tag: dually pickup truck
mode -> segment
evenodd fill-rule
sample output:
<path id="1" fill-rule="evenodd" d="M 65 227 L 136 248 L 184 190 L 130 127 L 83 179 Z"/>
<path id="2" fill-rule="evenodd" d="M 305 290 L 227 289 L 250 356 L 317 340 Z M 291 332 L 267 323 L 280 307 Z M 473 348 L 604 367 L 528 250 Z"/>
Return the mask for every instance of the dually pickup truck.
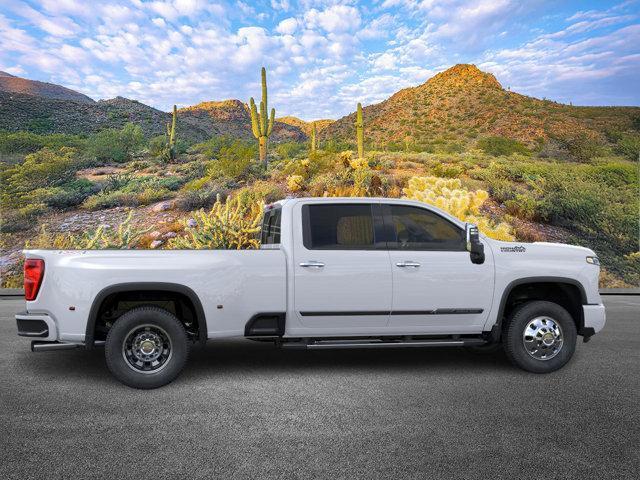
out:
<path id="1" fill-rule="evenodd" d="M 233 337 L 272 342 L 281 347 L 314 349 L 461 346 L 480 353 L 503 347 L 510 361 L 525 370 L 538 373 L 552 372 L 564 366 L 574 354 L 578 334 L 586 341 L 605 326 L 605 310 L 598 292 L 599 260 L 591 249 L 552 243 L 514 243 L 492 240 L 480 234 L 475 226 L 467 224 L 432 206 L 409 200 L 362 198 L 302 198 L 283 200 L 265 207 L 259 250 L 79 251 L 26 250 L 25 272 L 26 311 L 16 316 L 19 335 L 32 338 L 32 351 L 104 346 L 107 366 L 118 380 L 135 388 L 155 388 L 173 381 L 186 364 L 191 343 Z"/>

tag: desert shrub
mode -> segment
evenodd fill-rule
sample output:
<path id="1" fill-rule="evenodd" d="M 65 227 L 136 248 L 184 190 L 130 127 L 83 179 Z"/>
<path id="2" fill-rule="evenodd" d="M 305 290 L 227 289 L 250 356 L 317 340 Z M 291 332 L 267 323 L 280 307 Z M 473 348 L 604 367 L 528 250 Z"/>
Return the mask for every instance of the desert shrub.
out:
<path id="1" fill-rule="evenodd" d="M 522 219 L 531 220 L 536 220 L 540 209 L 538 201 L 530 195 L 522 194 L 516 194 L 513 199 L 505 201 L 505 205 L 506 209 L 509 214 Z"/>
<path id="2" fill-rule="evenodd" d="M 143 143 L 144 139 L 140 126 L 128 122 L 121 130 L 111 129 L 103 130 L 93 135 L 89 139 L 88 148 L 89 154 L 99 161 L 104 162 L 114 161 L 117 162 L 123 162 L 127 160 L 140 149 Z"/>
<path id="3" fill-rule="evenodd" d="M 155 157 L 159 157 L 164 155 L 166 149 L 167 141 L 165 135 L 160 135 L 153 137 L 149 140 L 148 145 L 149 154 Z"/>
<path id="4" fill-rule="evenodd" d="M 82 204 L 83 208 L 90 210 L 96 210 L 126 206 L 134 207 L 146 205 L 169 198 L 176 194 L 165 188 L 157 187 L 147 187 L 140 190 L 132 191 L 128 188 L 114 191 L 103 191 L 95 195 L 88 197 Z"/>
<path id="5" fill-rule="evenodd" d="M 508 156 L 516 153 L 526 155 L 530 152 L 524 145 L 516 140 L 504 137 L 494 136 L 484 137 L 478 140 L 477 146 L 487 154 L 495 156 Z"/>
<path id="6" fill-rule="evenodd" d="M 220 169 L 223 174 L 228 177 L 235 178 L 240 177 L 246 170 L 253 159 L 255 158 L 256 152 L 255 146 L 239 141 L 234 141 L 229 147 L 225 147 L 220 150 L 218 162 L 217 162 Z"/>
<path id="7" fill-rule="evenodd" d="M 511 226 L 505 223 L 495 224 L 485 217 L 481 216 L 480 208 L 489 196 L 487 192 L 483 190 L 470 191 L 462 187 L 460 179 L 448 179 L 429 176 L 427 177 L 412 177 L 409 181 L 407 187 L 402 190 L 405 197 L 431 204 L 447 212 L 463 221 L 476 224 L 482 232 L 492 238 L 500 240 L 513 240 L 514 238 L 511 232 Z"/>
<path id="8" fill-rule="evenodd" d="M 210 208 L 215 202 L 217 198 L 221 198 L 223 201 L 228 195 L 229 191 L 223 188 L 217 188 L 209 186 L 198 190 L 189 190 L 180 192 L 180 193 L 176 199 L 176 208 L 180 210 L 189 212 L 203 208 Z"/>
<path id="9" fill-rule="evenodd" d="M 0 132 L 0 153 L 19 153 L 23 154 L 32 153 L 46 147 L 50 149 L 57 150 L 63 147 L 71 147 L 77 150 L 83 150 L 86 146 L 86 139 L 77 135 L 59 134 L 41 135 L 34 133 L 22 131 L 16 132 Z"/>
<path id="10" fill-rule="evenodd" d="M 259 243 L 257 237 L 262 217 L 262 204 L 256 203 L 250 206 L 243 207 L 237 199 L 229 197 L 225 203 L 219 198 L 209 211 L 200 210 L 192 213 L 192 218 L 184 222 L 185 236 L 179 236 L 169 240 L 167 247 L 173 249 L 244 249 L 259 248 Z"/>
<path id="11" fill-rule="evenodd" d="M 31 192 L 32 200 L 36 203 L 45 203 L 48 207 L 62 209 L 72 207 L 80 204 L 88 197 L 96 193 L 100 189 L 97 185 L 90 181 L 85 179 L 76 179 L 57 187 L 47 187 L 35 189 Z"/>
<path id="12" fill-rule="evenodd" d="M 46 148 L 26 156 L 24 162 L 4 169 L 0 173 L 0 204 L 5 208 L 13 208 L 25 206 L 31 202 L 31 192 L 36 189 L 57 187 L 68 181 L 81 166 L 81 162 L 76 159 L 76 149 L 64 147 L 56 151 Z"/>
<path id="13" fill-rule="evenodd" d="M 566 149 L 571 157 L 576 160 L 582 162 L 587 162 L 602 154 L 603 151 L 602 146 L 597 138 L 584 132 L 577 132 L 570 135 L 566 135 L 557 139 Z"/>
<path id="14" fill-rule="evenodd" d="M 268 204 L 285 198 L 286 194 L 285 190 L 278 184 L 268 181 L 257 181 L 251 186 L 240 189 L 234 192 L 234 197 L 243 208 L 246 208 L 256 203 L 263 204 Z"/>
<path id="15" fill-rule="evenodd" d="M 449 178 L 457 178 L 465 171 L 462 167 L 455 165 L 440 163 L 434 166 L 432 170 L 435 176 Z"/>
<path id="16" fill-rule="evenodd" d="M 292 192 L 297 192 L 303 189 L 305 185 L 304 177 L 300 175 L 290 175 L 287 179 L 287 188 Z"/>
<path id="17" fill-rule="evenodd" d="M 640 134 L 623 134 L 616 142 L 615 150 L 622 155 L 632 160 L 636 160 L 640 159 Z"/>
<path id="18" fill-rule="evenodd" d="M 306 143 L 298 142 L 283 142 L 275 146 L 275 151 L 278 156 L 283 159 L 292 159 L 299 156 L 304 153 L 308 150 L 308 146 Z"/>
<path id="19" fill-rule="evenodd" d="M 149 229 L 140 229 L 131 225 L 133 211 L 131 211 L 125 220 L 119 224 L 116 228 L 112 228 L 106 225 L 102 225 L 92 230 L 79 235 L 69 233 L 65 234 L 53 234 L 48 231 L 46 225 L 42 226 L 39 233 L 34 239 L 29 241 L 25 244 L 25 248 L 32 248 L 77 249 L 77 250 L 94 249 L 127 249 L 135 247 L 140 239 Z"/>

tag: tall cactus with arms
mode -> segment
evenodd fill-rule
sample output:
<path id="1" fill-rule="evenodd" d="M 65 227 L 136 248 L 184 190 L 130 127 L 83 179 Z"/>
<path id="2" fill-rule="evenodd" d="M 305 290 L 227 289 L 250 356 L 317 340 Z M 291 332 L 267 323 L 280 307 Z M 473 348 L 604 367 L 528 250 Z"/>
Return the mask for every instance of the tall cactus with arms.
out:
<path id="1" fill-rule="evenodd" d="M 166 124 L 166 153 L 168 160 L 172 161 L 176 159 L 177 154 L 176 143 L 176 134 L 175 134 L 177 115 L 177 109 L 176 105 L 173 106 L 172 121 Z"/>
<path id="2" fill-rule="evenodd" d="M 259 142 L 259 151 L 260 161 L 267 167 L 267 145 L 268 139 L 272 132 L 276 110 L 272 107 L 269 119 L 267 116 L 268 105 L 267 104 L 267 94 L 266 71 L 263 66 L 261 70 L 262 92 L 262 99 L 260 103 L 260 111 L 258 112 L 253 96 L 250 99 L 250 109 L 252 129 L 253 134 Z"/>
<path id="3" fill-rule="evenodd" d="M 357 104 L 356 122 L 355 122 L 357 138 L 358 157 L 361 161 L 364 157 L 364 141 L 363 122 L 363 118 L 361 102 Z"/>
<path id="4" fill-rule="evenodd" d="M 312 122 L 310 137 L 310 148 L 311 152 L 315 152 L 317 148 L 317 132 L 316 123 Z"/>

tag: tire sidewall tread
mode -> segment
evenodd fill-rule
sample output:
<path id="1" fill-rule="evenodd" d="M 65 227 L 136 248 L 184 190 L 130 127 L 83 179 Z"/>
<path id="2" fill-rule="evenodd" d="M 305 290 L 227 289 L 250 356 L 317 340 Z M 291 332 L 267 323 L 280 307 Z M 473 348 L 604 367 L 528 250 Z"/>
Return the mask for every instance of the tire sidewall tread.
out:
<path id="1" fill-rule="evenodd" d="M 105 356 L 107 365 L 112 374 L 122 383 L 133 388 L 146 389 L 158 388 L 171 382 L 178 376 L 186 364 L 189 356 L 190 346 L 185 327 L 175 315 L 165 309 L 155 306 L 141 306 L 128 311 L 119 317 L 108 332 L 105 344 Z M 166 331 L 170 338 L 172 351 L 169 363 L 161 370 L 156 373 L 147 374 L 143 373 L 137 373 L 128 366 L 122 354 L 122 344 L 127 334 L 138 325 L 146 324 L 148 323 L 157 325 Z"/>
<path id="2" fill-rule="evenodd" d="M 549 373 L 561 368 L 569 362 L 575 352 L 577 340 L 577 329 L 573 318 L 563 307 L 553 302 L 536 300 L 528 302 L 520 306 L 511 314 L 503 336 L 503 343 L 506 355 L 514 365 L 533 373 Z M 530 356 L 524 347 L 522 337 L 524 329 L 530 320 L 539 316 L 549 316 L 559 324 L 562 330 L 563 344 L 561 351 L 554 357 L 548 360 L 538 360 Z"/>

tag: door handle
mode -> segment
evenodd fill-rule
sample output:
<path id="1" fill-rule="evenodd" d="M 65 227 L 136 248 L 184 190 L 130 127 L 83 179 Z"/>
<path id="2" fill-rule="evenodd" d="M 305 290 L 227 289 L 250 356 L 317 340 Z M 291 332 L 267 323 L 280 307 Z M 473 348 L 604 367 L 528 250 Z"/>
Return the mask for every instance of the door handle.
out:
<path id="1" fill-rule="evenodd" d="M 402 261 L 404 262 L 400 262 L 396 263 L 396 266 L 401 268 L 410 267 L 417 268 L 421 266 L 421 264 L 417 262 L 411 261 Z"/>
<path id="2" fill-rule="evenodd" d="M 310 261 L 302 262 L 299 264 L 301 267 L 308 268 L 320 268 L 324 267 L 325 263 L 313 260 L 308 260 Z"/>

